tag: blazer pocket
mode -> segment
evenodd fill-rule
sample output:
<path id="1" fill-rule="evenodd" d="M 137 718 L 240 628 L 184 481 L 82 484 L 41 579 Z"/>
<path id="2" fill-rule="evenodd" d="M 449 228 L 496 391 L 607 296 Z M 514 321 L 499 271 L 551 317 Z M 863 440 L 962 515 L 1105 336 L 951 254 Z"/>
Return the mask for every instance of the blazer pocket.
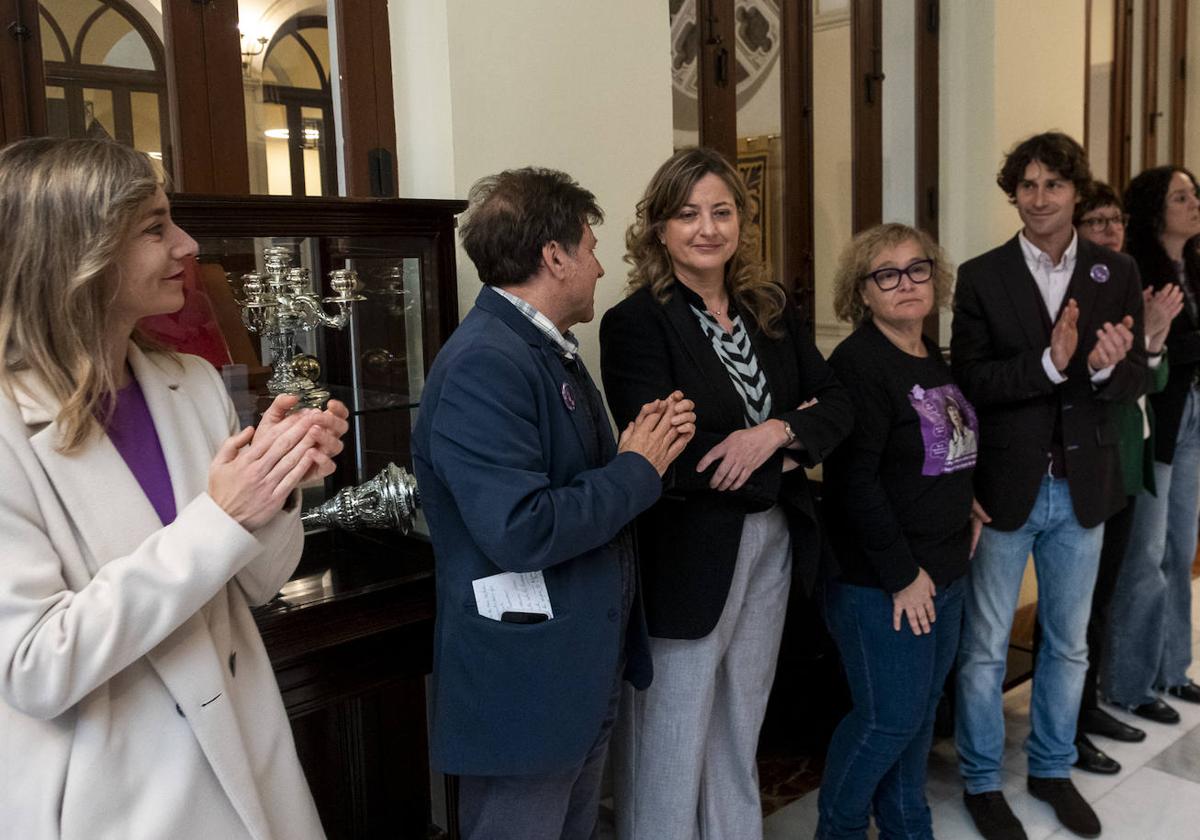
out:
<path id="1" fill-rule="evenodd" d="M 474 603 L 464 604 L 464 612 L 469 623 L 476 624 L 483 628 L 494 628 L 504 632 L 512 631 L 519 632 L 535 632 L 539 629 L 546 630 L 549 625 L 563 624 L 569 616 L 555 609 L 555 616 L 544 621 L 532 623 L 505 622 L 497 619 L 493 619 L 480 615 Z"/>

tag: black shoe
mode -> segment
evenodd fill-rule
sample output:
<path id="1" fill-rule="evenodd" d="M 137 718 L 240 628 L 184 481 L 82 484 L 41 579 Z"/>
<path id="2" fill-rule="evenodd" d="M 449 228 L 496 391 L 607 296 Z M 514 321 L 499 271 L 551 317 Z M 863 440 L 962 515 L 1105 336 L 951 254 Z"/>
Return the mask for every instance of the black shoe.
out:
<path id="1" fill-rule="evenodd" d="M 1081 709 L 1079 720 L 1079 728 L 1083 733 L 1100 736 L 1123 742 L 1134 743 L 1142 741 L 1147 737 L 1145 731 L 1126 724 L 1104 710 L 1097 708 Z"/>
<path id="2" fill-rule="evenodd" d="M 1192 703 L 1200 704 L 1200 686 L 1190 680 L 1184 685 L 1167 688 L 1167 692 L 1173 697 Z"/>
<path id="3" fill-rule="evenodd" d="M 1089 772 L 1109 775 L 1119 773 L 1121 768 L 1120 764 L 1097 747 L 1084 735 L 1078 735 L 1075 740 L 1078 756 L 1074 764 L 1076 768 Z"/>
<path id="4" fill-rule="evenodd" d="M 964 802 L 976 828 L 985 840 L 1029 840 L 1020 822 L 1011 810 L 1000 791 L 989 791 L 977 794 L 963 793 Z"/>
<path id="5" fill-rule="evenodd" d="M 1132 708 L 1131 712 L 1140 717 L 1162 724 L 1177 724 L 1180 720 L 1180 715 L 1175 709 L 1160 699 L 1156 699 Z"/>
<path id="6" fill-rule="evenodd" d="M 1079 793 L 1069 778 L 1045 778 L 1029 776 L 1027 780 L 1027 788 L 1032 796 L 1050 804 L 1061 824 L 1075 835 L 1088 838 L 1098 837 L 1101 833 L 1101 824 L 1095 812 Z"/>

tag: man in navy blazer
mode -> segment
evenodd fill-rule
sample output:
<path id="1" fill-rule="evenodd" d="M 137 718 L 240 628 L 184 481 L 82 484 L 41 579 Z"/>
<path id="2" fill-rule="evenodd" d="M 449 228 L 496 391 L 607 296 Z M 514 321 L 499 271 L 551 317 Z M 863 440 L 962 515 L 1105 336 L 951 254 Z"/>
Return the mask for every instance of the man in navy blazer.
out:
<path id="1" fill-rule="evenodd" d="M 1061 823 L 1081 837 L 1099 836 L 1100 821 L 1070 781 L 1080 692 L 1087 668 L 1086 630 L 1099 560 L 1104 521 L 1125 503 L 1117 449 L 1117 430 L 1108 405 L 1135 399 L 1144 388 L 1146 368 L 1140 279 L 1133 260 L 1077 237 L 1072 223 L 1074 207 L 1091 178 L 1085 152 L 1075 140 L 1053 131 L 1021 141 L 1008 155 L 996 181 L 1015 206 L 1024 228 L 1007 243 L 964 263 L 959 269 L 951 341 L 951 364 L 958 384 L 975 407 L 981 424 L 974 493 L 991 520 L 982 532 L 970 567 L 958 664 L 957 745 L 967 808 L 985 840 L 1024 840 L 1026 834 L 1001 794 L 1004 733 L 1002 690 L 1009 637 L 1024 571 L 1032 552 L 1039 585 L 1037 612 L 1043 636 L 1032 684 L 1027 790 L 1053 807 Z"/>
<path id="2" fill-rule="evenodd" d="M 590 838 L 597 818 L 600 777 L 622 676 L 641 689 L 651 680 L 645 621 L 638 596 L 636 560 L 628 523 L 659 499 L 662 475 L 694 433 L 693 405 L 677 392 L 649 404 L 615 442 L 601 398 L 583 364 L 569 327 L 592 319 L 595 283 L 602 274 L 591 225 L 603 219 L 594 197 L 561 171 L 522 168 L 483 179 L 472 188 L 460 234 L 484 284 L 473 308 L 439 353 L 427 379 L 413 441 L 413 458 L 436 557 L 437 595 L 432 694 L 432 762 L 438 770 L 459 776 L 461 837 L 471 840 Z M 510 610 L 495 618 L 481 615 L 472 583 L 501 573 L 533 573 L 549 595 L 549 611 Z"/>

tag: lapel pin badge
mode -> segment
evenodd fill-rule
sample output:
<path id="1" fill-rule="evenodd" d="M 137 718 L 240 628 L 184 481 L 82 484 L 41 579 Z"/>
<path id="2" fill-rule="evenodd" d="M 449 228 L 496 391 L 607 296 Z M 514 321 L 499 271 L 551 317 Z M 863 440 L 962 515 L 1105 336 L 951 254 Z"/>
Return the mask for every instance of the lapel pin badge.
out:
<path id="1" fill-rule="evenodd" d="M 561 395 L 564 403 L 569 411 L 575 411 L 576 407 L 576 401 L 570 383 L 564 382 L 561 387 Z"/>
<path id="2" fill-rule="evenodd" d="M 1092 266 L 1090 270 L 1090 276 L 1092 280 L 1098 283 L 1104 283 L 1108 281 L 1110 277 L 1110 272 L 1108 266 L 1101 263 L 1097 263 Z"/>

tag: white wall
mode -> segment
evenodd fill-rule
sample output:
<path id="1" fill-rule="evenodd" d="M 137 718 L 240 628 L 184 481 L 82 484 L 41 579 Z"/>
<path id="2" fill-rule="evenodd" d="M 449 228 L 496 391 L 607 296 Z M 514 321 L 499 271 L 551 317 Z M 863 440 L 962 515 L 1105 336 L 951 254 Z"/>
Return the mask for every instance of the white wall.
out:
<path id="1" fill-rule="evenodd" d="M 400 196 L 428 198 L 456 198 L 454 171 L 454 143 L 451 107 L 449 40 L 446 0 L 391 0 L 388 4 L 393 78 L 393 93 L 396 122 L 398 188 Z"/>
<path id="2" fill-rule="evenodd" d="M 1047 130 L 1061 130 L 1082 141 L 1083 131 L 1084 49 L 1084 0 L 992 0 L 988 2 L 942 3 L 940 130 L 940 168 L 941 196 L 939 222 L 941 241 L 956 264 L 1003 242 L 1019 229 L 1019 219 L 994 180 L 1005 153 L 1024 137 Z"/>
<path id="3" fill-rule="evenodd" d="M 596 230 L 600 243 L 597 254 L 607 273 L 596 290 L 597 321 L 577 328 L 586 364 L 598 375 L 599 357 L 597 334 L 599 315 L 624 296 L 624 234 L 650 175 L 672 151 L 669 20 L 666 0 L 607 0 L 603 3 L 552 3 L 545 0 L 506 0 L 502 7 L 482 6 L 474 0 L 393 0 L 389 3 L 398 130 L 398 165 L 402 195 L 421 197 L 465 197 L 474 180 L 507 168 L 536 165 L 563 169 L 595 194 L 608 220 Z M 459 311 L 469 310 L 481 286 L 472 264 L 459 250 Z"/>
<path id="4" fill-rule="evenodd" d="M 882 217 L 885 222 L 900 222 L 913 225 L 916 219 L 916 133 L 914 99 L 915 71 L 916 16 L 910 2 L 886 3 L 882 4 L 882 32 L 886 34 L 882 59 L 885 78 L 882 88 L 882 148 L 883 156 Z"/>
<path id="5" fill-rule="evenodd" d="M 814 270 L 814 316 L 816 345 L 827 355 L 853 327 L 837 321 L 833 314 L 832 297 L 832 281 L 838 256 L 852 233 L 852 207 L 851 78 L 850 27 L 848 19 L 836 18 L 829 23 L 817 17 L 813 37 Z"/>

